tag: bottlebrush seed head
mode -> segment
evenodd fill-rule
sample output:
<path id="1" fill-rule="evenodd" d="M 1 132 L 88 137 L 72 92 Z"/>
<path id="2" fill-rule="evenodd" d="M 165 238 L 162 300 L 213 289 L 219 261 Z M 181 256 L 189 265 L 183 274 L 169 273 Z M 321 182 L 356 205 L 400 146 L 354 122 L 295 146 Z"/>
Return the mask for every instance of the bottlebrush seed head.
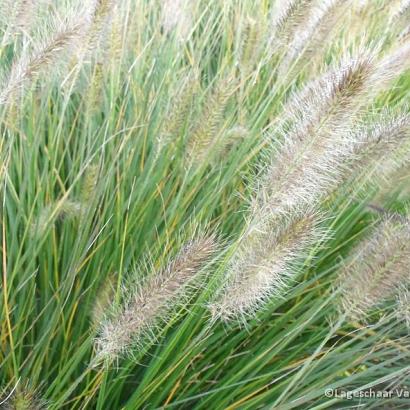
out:
<path id="1" fill-rule="evenodd" d="M 84 204 L 89 203 L 92 198 L 96 188 L 98 180 L 99 172 L 99 167 L 96 165 L 90 165 L 87 169 L 85 173 L 84 179 L 81 191 L 81 200 Z"/>
<path id="2" fill-rule="evenodd" d="M 57 31 L 45 42 L 43 46 L 38 46 L 34 52 L 28 55 L 24 55 L 14 63 L 3 90 L 0 95 L 0 105 L 7 103 L 17 91 L 34 80 L 36 76 L 57 61 L 59 56 L 79 39 L 81 32 L 81 24 L 62 23 Z"/>
<path id="3" fill-rule="evenodd" d="M 27 382 L 22 385 L 17 385 L 13 391 L 9 393 L 5 391 L 0 397 L 1 409 L 6 410 L 46 410 L 48 406 L 47 402 L 41 398 L 37 390 L 32 388 Z"/>
<path id="4" fill-rule="evenodd" d="M 179 90 L 173 98 L 172 98 L 170 107 L 167 113 L 166 118 L 162 127 L 158 143 L 160 148 L 170 142 L 175 142 L 176 139 L 182 135 L 190 113 L 194 99 L 199 89 L 199 82 L 197 74 L 189 74 L 184 78 Z"/>
<path id="5" fill-rule="evenodd" d="M 92 51 L 98 49 L 100 39 L 103 35 L 107 34 L 106 32 L 110 25 L 114 8 L 116 2 L 112 0 L 95 0 L 92 9 L 90 19 L 89 29 L 87 35 L 87 46 L 88 50 Z"/>
<path id="6" fill-rule="evenodd" d="M 176 32 L 177 39 L 181 41 L 185 41 L 193 27 L 194 21 L 192 5 L 195 2 L 187 0 L 164 0 L 162 8 L 162 27 L 165 33 L 169 34 L 174 31 Z"/>
<path id="7" fill-rule="evenodd" d="M 47 230 L 56 220 L 67 219 L 73 219 L 78 218 L 82 215 L 84 211 L 84 207 L 81 203 L 73 201 L 67 199 L 61 202 L 54 203 L 44 207 L 35 221 L 31 225 L 30 233 L 32 237 L 41 237 L 45 234 Z"/>
<path id="8" fill-rule="evenodd" d="M 399 321 L 404 322 L 410 331 L 410 291 L 404 287 L 399 291 L 397 298 L 397 302 L 396 315 Z"/>
<path id="9" fill-rule="evenodd" d="M 341 293 L 339 308 L 341 314 L 345 314 L 347 318 L 355 320 L 365 320 L 370 311 L 397 293 L 400 288 L 410 283 L 410 275 L 408 267 L 410 263 L 410 223 L 408 219 L 401 216 L 394 215 L 385 217 L 372 234 L 358 246 L 354 253 L 352 262 L 348 264 L 341 270 L 338 282 L 338 287 Z"/>
<path id="10" fill-rule="evenodd" d="M 264 25 L 260 18 L 255 18 L 247 17 L 243 25 L 241 43 L 238 55 L 238 61 L 239 67 L 244 75 L 248 75 L 252 68 L 260 59 L 265 41 L 264 34 L 265 33 L 263 25 Z"/>
<path id="11" fill-rule="evenodd" d="M 410 161 L 408 153 L 408 147 L 410 143 L 410 115 L 404 112 L 396 114 L 388 110 L 383 110 L 381 114 L 369 124 L 365 124 L 357 130 L 353 130 L 350 138 L 352 142 L 349 167 L 354 168 L 369 169 L 370 175 L 378 182 L 388 179 Z"/>
<path id="12" fill-rule="evenodd" d="M 304 24 L 299 26 L 289 44 L 287 53 L 283 58 L 278 69 L 279 76 L 289 75 L 289 73 L 294 73 L 301 63 L 309 61 L 311 63 L 315 53 L 319 50 L 323 50 L 326 43 L 330 38 L 332 32 L 340 18 L 341 13 L 344 11 L 344 7 L 347 3 L 347 0 L 327 0 L 312 9 Z M 294 65 L 295 61 L 298 61 L 298 64 Z"/>
<path id="13" fill-rule="evenodd" d="M 351 58 L 323 75 L 321 79 L 310 84 L 285 106 L 284 122 L 281 126 L 282 142 L 275 142 L 273 156 L 266 168 L 257 188 L 257 198 L 253 205 L 257 208 L 269 203 L 271 212 L 280 215 L 304 206 L 313 206 L 330 194 L 355 172 L 362 170 L 365 164 L 364 158 L 365 144 L 362 137 L 352 133 L 352 122 L 361 106 L 365 105 L 369 95 L 373 93 L 374 89 L 370 90 L 375 70 L 375 63 L 371 54 L 362 53 L 360 58 Z M 387 133 L 383 139 L 375 138 L 367 143 L 369 154 L 371 150 L 377 159 L 377 151 L 382 147 L 381 151 L 390 145 L 391 136 Z M 289 110 L 293 114 L 286 114 Z"/>
<path id="14" fill-rule="evenodd" d="M 272 13 L 271 44 L 274 52 L 284 47 L 287 47 L 295 32 L 305 21 L 308 18 L 310 9 L 314 2 L 313 0 L 289 0 L 285 1 L 279 1 L 275 3 Z"/>
<path id="15" fill-rule="evenodd" d="M 214 152 L 211 160 L 212 164 L 216 166 L 222 163 L 226 160 L 226 157 L 236 144 L 238 144 L 249 134 L 249 130 L 239 125 L 231 128 L 224 134 L 219 139 L 217 143 L 213 148 Z"/>
<path id="16" fill-rule="evenodd" d="M 187 285 L 192 285 L 196 276 L 216 254 L 218 248 L 216 239 L 213 235 L 200 237 L 186 244 L 177 255 L 162 271 L 155 273 L 147 279 L 135 290 L 131 292 L 127 301 L 113 317 L 105 320 L 101 324 L 101 330 L 96 342 L 98 354 L 98 359 L 105 360 L 115 359 L 127 351 L 135 344 L 140 345 L 144 339 L 155 339 L 155 334 L 158 323 L 164 320 L 171 307 L 186 296 L 188 289 Z"/>
<path id="17" fill-rule="evenodd" d="M 189 138 L 187 145 L 187 161 L 190 162 L 200 163 L 210 154 L 210 150 L 218 143 L 218 139 L 224 117 L 224 113 L 230 99 L 236 88 L 236 79 L 231 75 L 224 77 L 218 82 L 206 101 L 204 109 Z"/>
<path id="18" fill-rule="evenodd" d="M 269 299 L 282 297 L 294 277 L 297 270 L 296 262 L 304 256 L 307 250 L 312 246 L 323 240 L 324 232 L 320 227 L 321 217 L 315 212 L 302 212 L 298 214 L 290 214 L 285 218 L 269 220 L 269 215 L 254 215 L 254 220 L 241 240 L 228 268 L 227 281 L 220 296 L 210 307 L 213 317 L 227 321 L 237 319 L 244 319 L 255 314 Z"/>

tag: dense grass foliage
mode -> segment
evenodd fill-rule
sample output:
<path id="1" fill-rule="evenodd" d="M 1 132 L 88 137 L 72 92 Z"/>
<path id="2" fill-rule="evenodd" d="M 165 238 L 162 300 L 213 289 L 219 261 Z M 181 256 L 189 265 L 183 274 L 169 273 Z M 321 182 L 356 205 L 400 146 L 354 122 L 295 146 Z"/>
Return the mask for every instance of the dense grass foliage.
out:
<path id="1" fill-rule="evenodd" d="M 384 0 L 227 0 L 92 0 L 24 1 L 0 0 L 0 133 L 1 225 L 0 354 L 0 408 L 9 409 L 258 409 L 317 409 L 361 406 L 365 408 L 409 408 L 410 401 L 396 392 L 379 398 L 359 396 L 358 392 L 410 388 L 410 224 L 407 214 L 410 150 L 410 116 L 407 103 L 410 93 L 410 2 Z M 339 394 L 324 394 L 329 389 L 337 389 Z"/>

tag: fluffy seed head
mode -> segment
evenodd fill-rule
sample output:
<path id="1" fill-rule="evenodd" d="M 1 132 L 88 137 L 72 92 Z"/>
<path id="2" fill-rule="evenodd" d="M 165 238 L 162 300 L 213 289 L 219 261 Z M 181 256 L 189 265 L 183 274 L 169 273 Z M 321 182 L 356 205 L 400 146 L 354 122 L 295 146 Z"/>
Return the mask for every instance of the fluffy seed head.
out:
<path id="1" fill-rule="evenodd" d="M 4 410 L 46 410 L 48 406 L 46 401 L 40 398 L 37 390 L 32 388 L 27 382 L 22 385 L 17 385 L 13 391 L 9 393 L 5 392 L 0 397 L 1 408 Z"/>
<path id="2" fill-rule="evenodd" d="M 321 219 L 317 213 L 311 212 L 303 212 L 298 215 L 290 213 L 287 218 L 269 220 L 269 215 L 255 215 L 254 220 L 241 240 L 229 266 L 227 275 L 228 279 L 220 296 L 210 307 L 213 317 L 225 320 L 242 319 L 252 315 L 273 297 L 282 297 L 286 289 L 295 275 L 297 268 L 295 262 L 302 258 L 308 248 L 323 239 L 323 231 L 319 227 Z"/>
<path id="3" fill-rule="evenodd" d="M 260 60 L 260 57 L 264 43 L 263 23 L 260 18 L 255 19 L 248 16 L 243 25 L 241 44 L 238 61 L 239 62 L 239 66 L 243 74 L 247 75 L 255 64 Z"/>
<path id="4" fill-rule="evenodd" d="M 312 60 L 314 56 L 318 51 L 322 50 L 325 44 L 329 39 L 331 34 L 334 29 L 347 2 L 346 0 L 328 0 L 321 3 L 312 9 L 305 23 L 299 26 L 295 33 L 293 38 L 290 42 L 288 50 L 285 56 L 284 56 L 278 69 L 279 76 L 283 76 L 290 72 L 291 67 L 296 60 L 298 60 L 297 66 L 306 63 L 312 64 Z M 291 71 L 293 73 L 297 67 L 294 66 Z"/>
<path id="5" fill-rule="evenodd" d="M 101 330 L 96 342 L 99 359 L 107 360 L 114 359 L 128 350 L 133 344 L 140 345 L 144 339 L 155 339 L 153 329 L 160 322 L 164 320 L 167 313 L 173 305 L 179 301 L 186 293 L 187 287 L 195 277 L 215 255 L 218 247 L 214 236 L 205 236 L 192 241 L 185 245 L 175 258 L 161 271 L 154 274 L 144 281 L 136 290 L 132 292 L 128 300 L 120 310 L 113 318 L 102 321 Z"/>
<path id="6" fill-rule="evenodd" d="M 107 34 L 107 29 L 111 20 L 114 7 L 116 1 L 110 0 L 94 0 L 91 13 L 89 28 L 87 35 L 87 46 L 89 51 L 95 50 L 98 46 L 98 44 L 102 36 Z"/>
<path id="7" fill-rule="evenodd" d="M 384 218 L 372 234 L 356 248 L 352 262 L 348 264 L 342 269 L 338 282 L 338 287 L 341 292 L 341 296 L 339 308 L 341 313 L 346 315 L 348 319 L 359 320 L 364 319 L 371 310 L 396 294 L 401 287 L 409 283 L 410 277 L 408 267 L 410 263 L 410 223 L 408 219 L 397 215 Z"/>
<path id="8" fill-rule="evenodd" d="M 410 330 L 410 291 L 404 288 L 399 291 L 397 298 L 397 304 L 396 313 L 397 317 L 400 321 L 405 323 L 409 330 Z"/>
<path id="9" fill-rule="evenodd" d="M 193 28 L 193 13 L 192 6 L 193 2 L 189 0 L 164 0 L 162 7 L 162 27 L 165 33 L 169 34 L 175 31 L 177 39 L 181 41 L 185 41 Z"/>
<path id="10" fill-rule="evenodd" d="M 239 143 L 248 135 L 249 135 L 249 131 L 244 127 L 239 125 L 231 128 L 223 135 L 222 134 L 217 143 L 213 148 L 214 152 L 212 158 L 212 163 L 215 165 L 222 163 L 226 158 L 226 157 L 234 146 Z"/>
<path id="11" fill-rule="evenodd" d="M 410 157 L 408 154 L 408 146 L 410 142 L 410 115 L 406 113 L 395 114 L 385 109 L 376 120 L 353 131 L 351 136 L 352 144 L 351 158 L 349 166 L 355 168 L 369 169 L 373 178 L 377 178 L 376 182 L 387 180 L 404 166 L 408 165 L 410 161 Z"/>
<path id="12" fill-rule="evenodd" d="M 351 142 L 345 135 L 351 125 L 351 120 L 366 89 L 366 82 L 374 64 L 370 57 L 364 56 L 359 59 L 350 59 L 328 72 L 319 80 L 309 85 L 285 106 L 285 119 L 281 130 L 283 134 L 282 143 L 275 143 L 275 152 L 259 184 L 257 196 L 254 206 L 259 207 L 269 203 L 271 213 L 280 215 L 285 214 L 290 210 L 313 205 L 331 192 L 345 176 L 347 171 L 344 165 L 351 150 Z M 288 111 L 292 112 L 286 117 Z"/>
<path id="13" fill-rule="evenodd" d="M 212 91 L 207 100 L 202 113 L 189 138 L 187 148 L 187 161 L 202 162 L 216 143 L 219 136 L 222 122 L 224 117 L 224 113 L 230 98 L 234 91 L 236 86 L 236 81 L 233 76 L 229 75 L 220 80 Z"/>
<path id="14" fill-rule="evenodd" d="M 33 21 L 33 17 L 35 16 L 37 2 L 32 0 L 22 0 L 15 2 L 13 13 L 12 21 L 12 31 L 18 32 L 19 31 L 24 31 L 28 29 Z"/>
<path id="15" fill-rule="evenodd" d="M 57 61 L 58 57 L 78 40 L 81 32 L 81 25 L 79 24 L 62 23 L 58 30 L 45 42 L 43 46 L 38 47 L 35 51 L 28 55 L 24 55 L 13 64 L 12 68 L 3 90 L 0 95 L 0 105 L 4 104 L 20 89 L 27 84 L 33 81 L 37 75 L 43 71 L 53 63 Z"/>
<path id="16" fill-rule="evenodd" d="M 91 80 L 88 89 L 87 103 L 88 103 L 87 107 L 90 113 L 93 114 L 99 112 L 101 108 L 103 102 L 104 76 L 103 68 L 103 64 L 97 62 L 93 71 L 91 75 Z"/>
<path id="17" fill-rule="evenodd" d="M 41 238 L 45 234 L 47 230 L 55 221 L 65 219 L 75 219 L 81 216 L 84 211 L 84 207 L 81 203 L 73 201 L 66 199 L 66 200 L 51 204 L 44 207 L 35 221 L 32 223 L 30 231 L 31 236 Z"/>
<path id="18" fill-rule="evenodd" d="M 98 180 L 99 172 L 99 167 L 96 165 L 90 165 L 87 169 L 85 173 L 84 179 L 81 191 L 81 202 L 85 204 L 89 202 L 92 198 L 96 188 Z"/>
<path id="19" fill-rule="evenodd" d="M 300 207 L 303 203 L 312 205 L 329 195 L 339 186 L 355 173 L 369 169 L 389 153 L 392 159 L 380 162 L 374 175 L 383 173 L 383 169 L 400 163 L 399 156 L 394 153 L 410 140 L 408 114 L 394 115 L 385 110 L 371 126 L 367 126 L 352 131 L 353 119 L 358 117 L 359 111 L 376 93 L 380 85 L 377 81 L 379 68 L 371 54 L 365 54 L 360 58 L 348 60 L 340 65 L 338 69 L 331 70 L 320 79 L 309 85 L 284 107 L 293 114 L 285 114 L 282 143 L 276 143 L 274 158 L 261 180 L 258 190 L 258 199 L 254 205 L 259 206 L 268 200 L 272 205 L 271 211 L 278 214 L 286 213 L 290 209 Z"/>
<path id="20" fill-rule="evenodd" d="M 314 2 L 313 0 L 289 0 L 285 1 L 281 1 L 275 2 L 274 8 L 272 14 L 271 42 L 274 53 L 275 52 L 288 45 L 293 36 L 294 32 L 302 25 L 308 17 L 310 8 Z"/>
<path id="21" fill-rule="evenodd" d="M 194 101 L 194 98 L 199 88 L 199 82 L 196 74 L 189 74 L 183 81 L 179 90 L 171 101 L 172 103 L 169 109 L 160 134 L 159 143 L 160 146 L 167 144 L 169 142 L 174 142 L 183 132 Z"/>
<path id="22" fill-rule="evenodd" d="M 398 47 L 394 48 L 385 56 L 381 60 L 378 65 L 377 71 L 375 72 L 374 77 L 373 83 L 377 86 L 377 91 L 383 91 L 387 89 L 391 84 L 394 79 L 395 79 L 406 70 L 410 68 L 410 42 L 402 42 Z"/>

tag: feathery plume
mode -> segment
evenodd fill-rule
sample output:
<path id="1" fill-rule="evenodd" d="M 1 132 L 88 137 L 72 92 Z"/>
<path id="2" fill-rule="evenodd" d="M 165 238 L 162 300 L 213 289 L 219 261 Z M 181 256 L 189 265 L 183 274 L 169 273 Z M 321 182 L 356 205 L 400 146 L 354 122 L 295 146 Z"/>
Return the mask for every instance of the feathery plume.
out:
<path id="1" fill-rule="evenodd" d="M 213 146 L 217 142 L 225 110 L 236 86 L 236 81 L 234 77 L 230 75 L 221 79 L 215 86 L 207 100 L 201 115 L 188 141 L 187 148 L 187 157 L 188 161 L 194 160 L 200 162 L 208 155 Z"/>
<path id="2" fill-rule="evenodd" d="M 244 319 L 252 315 L 273 297 L 282 297 L 295 274 L 297 267 L 296 262 L 304 256 L 304 252 L 325 237 L 324 232 L 319 226 L 321 219 L 318 214 L 312 211 L 305 211 L 298 214 L 294 213 L 280 219 L 270 219 L 270 213 L 253 215 L 248 230 L 241 239 L 239 245 L 228 267 L 227 280 L 221 296 L 209 307 L 214 318 L 220 318 L 226 321 L 234 319 Z"/>
<path id="3" fill-rule="evenodd" d="M 124 24 L 118 5 L 113 9 L 113 13 L 112 26 L 110 36 L 110 59 L 113 64 L 117 64 L 121 61 L 121 57 L 123 52 L 123 28 Z"/>
<path id="4" fill-rule="evenodd" d="M 410 43 L 403 42 L 400 46 L 395 48 L 389 53 L 379 62 L 377 70 L 373 76 L 381 82 L 378 86 L 378 90 L 383 90 L 387 89 L 387 86 L 405 70 L 409 69 L 410 65 Z"/>
<path id="5" fill-rule="evenodd" d="M 75 43 L 78 39 L 81 31 L 81 24 L 68 24 L 62 24 L 60 29 L 42 46 L 37 48 L 34 52 L 29 55 L 24 55 L 16 62 L 12 66 L 7 82 L 0 95 L 0 105 L 4 104 L 11 99 L 15 92 L 22 88 L 26 84 L 33 81 L 37 75 L 43 71 L 60 57 L 62 53 Z"/>
<path id="6" fill-rule="evenodd" d="M 99 167 L 96 165 L 89 165 L 85 173 L 84 180 L 82 185 L 80 199 L 81 197 L 81 203 L 88 204 L 94 195 L 98 180 L 99 174 Z"/>
<path id="7" fill-rule="evenodd" d="M 313 8 L 306 22 L 296 30 L 293 38 L 290 42 L 288 50 L 286 54 L 281 61 L 278 70 L 279 76 L 288 75 L 288 77 L 290 72 L 294 73 L 302 63 L 308 61 L 310 65 L 314 56 L 318 51 L 322 52 L 324 45 L 330 38 L 332 32 L 336 26 L 341 14 L 344 10 L 344 6 L 347 4 L 347 0 L 327 0 Z M 292 67 L 293 63 L 297 60 L 297 65 Z"/>
<path id="8" fill-rule="evenodd" d="M 410 0 L 402 0 L 398 8 L 391 18 L 391 22 L 397 24 L 401 21 L 408 21 L 408 20 L 410 16 Z"/>
<path id="9" fill-rule="evenodd" d="M 294 33 L 299 26 L 303 25 L 309 14 L 309 11 L 314 2 L 313 0 L 288 0 L 284 1 L 276 1 L 272 13 L 271 44 L 274 52 L 276 52 L 282 48 L 287 46 L 292 38 Z"/>
<path id="10" fill-rule="evenodd" d="M 6 24 L 7 27 L 2 37 L 1 44 L 3 46 L 10 42 L 16 34 L 25 33 L 30 27 L 36 14 L 36 10 L 37 2 L 30 0 L 19 0 L 17 1 L 3 0 L 0 10 L 0 19 L 2 23 Z"/>
<path id="11" fill-rule="evenodd" d="M 249 131 L 244 127 L 239 125 L 231 128 L 224 134 L 219 139 L 217 143 L 213 148 L 213 154 L 211 158 L 211 163 L 216 166 L 222 163 L 233 148 L 238 144 L 248 135 L 249 135 Z"/>
<path id="12" fill-rule="evenodd" d="M 94 0 L 94 2 L 91 14 L 91 20 L 89 28 L 87 35 L 87 46 L 88 50 L 92 51 L 98 49 L 98 44 L 101 38 L 106 32 L 105 30 L 108 26 L 110 22 L 115 3 L 114 0 Z"/>
<path id="13" fill-rule="evenodd" d="M 384 113 L 385 118 L 369 131 L 352 132 L 352 124 L 358 113 L 378 91 L 383 85 L 383 81 L 379 81 L 380 67 L 375 64 L 372 57 L 366 56 L 348 61 L 342 64 L 339 69 L 332 70 L 310 85 L 286 106 L 293 113 L 286 117 L 282 126 L 285 135 L 281 144 L 276 144 L 276 154 L 261 181 L 258 200 L 255 205 L 266 202 L 266 198 L 270 198 L 271 212 L 278 214 L 285 214 L 291 209 L 298 208 L 304 204 L 311 206 L 322 200 L 354 173 L 361 171 L 379 159 L 387 152 L 393 153 L 398 145 L 408 140 L 407 116 L 392 117 Z"/>
<path id="14" fill-rule="evenodd" d="M 346 156 L 351 150 L 351 142 L 345 135 L 351 125 L 352 118 L 367 90 L 367 81 L 373 67 L 373 62 L 370 56 L 365 55 L 361 58 L 348 60 L 326 74 L 319 80 L 309 85 L 285 107 L 285 113 L 290 111 L 282 126 L 284 135 L 282 143 L 276 144 L 273 159 L 261 179 L 257 200 L 254 204 L 257 208 L 261 204 L 270 203 L 270 212 L 278 215 L 285 214 L 291 209 L 298 209 L 305 204 L 311 206 L 331 192 L 346 172 L 342 166 L 346 161 Z"/>
<path id="15" fill-rule="evenodd" d="M 169 35 L 174 31 L 178 40 L 182 41 L 186 41 L 193 27 L 194 20 L 193 16 L 192 1 L 188 0 L 164 0 L 162 7 L 162 27 L 165 33 Z"/>
<path id="16" fill-rule="evenodd" d="M 67 199 L 57 204 L 51 204 L 43 208 L 40 213 L 37 219 L 32 223 L 30 231 L 31 236 L 41 238 L 46 232 L 49 227 L 57 220 L 69 219 L 73 219 L 77 218 L 83 214 L 84 210 L 83 205 L 80 203 L 73 201 Z"/>
<path id="17" fill-rule="evenodd" d="M 247 75 L 251 71 L 253 66 L 260 60 L 260 57 L 264 43 L 264 36 L 263 23 L 260 17 L 256 19 L 249 17 L 245 19 L 238 59 L 239 66 L 243 74 Z"/>
<path id="18" fill-rule="evenodd" d="M 407 135 L 404 130 L 406 119 L 400 117 L 392 120 L 372 133 L 359 136 L 348 134 L 351 126 L 350 118 L 371 92 L 368 88 L 375 70 L 373 60 L 367 56 L 360 59 L 349 60 L 338 69 L 330 71 L 312 86 L 307 87 L 290 105 L 295 107 L 293 116 L 283 142 L 277 149 L 276 154 L 261 179 L 251 209 L 251 220 L 248 231 L 240 241 L 239 250 L 235 253 L 233 265 L 230 269 L 231 284 L 226 286 L 226 295 L 212 309 L 215 316 L 228 318 L 256 311 L 259 300 L 265 300 L 279 288 L 278 277 L 286 277 L 286 255 L 292 255 L 306 245 L 317 242 L 320 237 L 316 224 L 306 225 L 305 221 L 315 221 L 315 218 L 303 217 L 300 232 L 292 223 L 301 210 L 314 209 L 322 199 L 331 193 L 353 173 L 366 167 L 370 158 L 376 159 L 385 153 L 396 148 L 398 143 Z M 288 238 L 295 239 L 293 248 L 292 243 Z"/>
<path id="19" fill-rule="evenodd" d="M 32 20 L 34 13 L 35 7 L 37 2 L 30 0 L 21 0 L 17 2 L 16 12 L 14 20 L 15 22 L 15 28 L 18 30 L 25 30 L 30 24 Z"/>
<path id="20" fill-rule="evenodd" d="M 103 96 L 103 80 L 104 76 L 103 71 L 103 64 L 97 62 L 91 75 L 91 80 L 88 87 L 88 99 L 87 104 L 90 113 L 94 113 L 98 112 L 101 108 Z"/>
<path id="21" fill-rule="evenodd" d="M 355 252 L 353 261 L 342 269 L 338 281 L 338 287 L 341 292 L 339 311 L 350 319 L 356 320 L 365 319 L 370 311 L 397 293 L 400 287 L 409 283 L 410 277 L 408 267 L 410 263 L 410 223 L 408 219 L 401 216 L 395 215 L 385 217 L 372 234 L 358 246 Z"/>
<path id="22" fill-rule="evenodd" d="M 410 292 L 407 288 L 406 290 L 404 287 L 399 291 L 397 298 L 397 302 L 396 315 L 399 320 L 405 323 L 409 330 L 410 330 Z"/>
<path id="23" fill-rule="evenodd" d="M 0 398 L 1 408 L 4 410 L 46 410 L 48 406 L 47 402 L 40 397 L 38 391 L 32 388 L 27 382 L 22 385 L 17 385 L 15 389 L 10 393 L 5 392 Z"/>
<path id="24" fill-rule="evenodd" d="M 410 158 L 408 154 L 408 146 L 410 142 L 410 115 L 407 113 L 394 114 L 388 110 L 383 110 L 380 115 L 380 119 L 360 127 L 358 131 L 352 131 L 354 135 L 350 138 L 353 141 L 351 153 L 352 158 L 348 167 L 369 169 L 373 178 L 377 178 L 378 181 L 389 179 L 390 176 L 410 162 Z M 382 162 L 379 160 L 385 158 Z"/>
<path id="25" fill-rule="evenodd" d="M 129 299 L 117 314 L 111 319 L 102 322 L 100 333 L 96 341 L 99 359 L 115 359 L 130 348 L 134 344 L 139 345 L 145 338 L 155 339 L 153 329 L 163 320 L 172 305 L 176 303 L 183 297 L 188 285 L 192 285 L 192 281 L 201 270 L 209 263 L 216 252 L 218 247 L 214 236 L 205 236 L 194 240 L 185 245 L 175 258 L 161 271 L 149 277 L 130 295 Z"/>
<path id="26" fill-rule="evenodd" d="M 168 112 L 161 131 L 158 143 L 161 146 L 165 145 L 169 142 L 175 141 L 182 134 L 192 107 L 196 93 L 198 92 L 199 84 L 197 75 L 190 72 L 183 81 L 183 83 L 175 97 L 171 100 L 172 104 Z"/>

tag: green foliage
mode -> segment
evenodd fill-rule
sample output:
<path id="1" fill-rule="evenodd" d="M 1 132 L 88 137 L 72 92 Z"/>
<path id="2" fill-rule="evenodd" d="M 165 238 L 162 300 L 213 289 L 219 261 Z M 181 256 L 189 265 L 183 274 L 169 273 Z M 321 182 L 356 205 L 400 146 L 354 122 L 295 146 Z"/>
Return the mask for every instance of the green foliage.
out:
<path id="1" fill-rule="evenodd" d="M 302 122 L 305 139 L 338 131 L 338 142 L 349 131 L 366 128 L 386 107 L 406 115 L 410 86 L 409 65 L 410 55 L 405 16 L 399 1 L 325 2 L 332 15 L 326 26 L 326 12 L 313 1 L 292 1 L 294 10 L 281 10 L 286 2 L 263 0 L 184 0 L 66 1 L 44 2 L 3 0 L 0 12 L 0 126 L 1 258 L 0 319 L 0 409 L 177 409 L 338 408 L 362 404 L 365 408 L 408 408 L 408 401 L 395 395 L 381 399 L 325 397 L 329 388 L 354 392 L 410 386 L 410 347 L 406 317 L 394 298 L 385 299 L 362 321 L 348 320 L 340 311 L 338 283 L 340 272 L 383 214 L 395 211 L 406 214 L 409 195 L 408 149 L 394 157 L 394 168 L 378 146 L 368 163 L 321 194 L 314 205 L 324 217 L 320 219 L 325 236 L 298 254 L 284 293 L 267 299 L 257 312 L 243 320 L 223 322 L 212 317 L 209 308 L 220 293 L 248 225 L 268 167 L 289 167 L 290 163 L 275 164 L 276 155 L 305 108 L 324 101 L 306 96 L 302 90 L 350 54 L 367 48 L 374 53 L 376 67 L 384 67 L 370 80 L 371 90 L 360 89 L 360 101 L 354 100 L 355 81 L 345 95 L 338 88 L 324 120 L 319 114 L 313 131 L 308 122 Z M 133 288 L 165 268 L 185 245 L 198 234 L 216 234 L 220 251 L 200 273 L 201 284 L 167 309 L 166 322 L 147 330 L 155 333 L 112 362 L 98 363 L 96 341 L 105 322 L 114 318 Z M 314 30 L 315 24 L 325 36 L 307 36 L 304 29 Z M 293 105 L 296 93 L 305 97 L 304 105 Z M 401 305 L 410 299 L 404 292 L 399 299 Z M 399 278 L 410 283 L 407 271 Z"/>

